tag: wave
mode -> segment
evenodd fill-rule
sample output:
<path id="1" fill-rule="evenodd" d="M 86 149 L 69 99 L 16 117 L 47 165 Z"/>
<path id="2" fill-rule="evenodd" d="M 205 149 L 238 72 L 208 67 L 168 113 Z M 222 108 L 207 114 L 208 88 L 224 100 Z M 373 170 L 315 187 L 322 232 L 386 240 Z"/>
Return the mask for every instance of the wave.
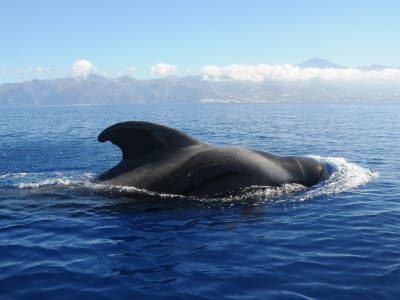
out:
<path id="1" fill-rule="evenodd" d="M 60 186 L 58 187 L 67 186 L 72 186 L 82 184 L 85 180 L 89 180 L 94 176 L 93 173 L 76 174 L 76 172 L 34 172 L 30 173 L 24 172 L 20 172 L 18 173 L 14 173 L 0 174 L 0 188 L 32 189 L 37 189 L 43 187 Z"/>
<path id="2" fill-rule="evenodd" d="M 23 178 L 29 175 L 29 173 L 23 172 L 19 173 L 9 173 L 0 175 L 0 181 L 1 179 L 18 178 Z"/>
<path id="3" fill-rule="evenodd" d="M 325 180 L 319 184 L 305 191 L 303 194 L 299 196 L 297 200 L 302 201 L 313 198 L 318 196 L 348 192 L 366 184 L 371 181 L 379 177 L 379 172 L 373 172 L 354 163 L 348 162 L 345 158 L 339 157 L 331 157 L 309 156 L 325 164 L 330 170 L 330 176 Z"/>
<path id="4" fill-rule="evenodd" d="M 30 190 L 37 192 L 37 190 L 46 190 L 47 194 L 52 189 L 59 191 L 65 189 L 86 192 L 134 198 L 139 198 L 143 197 L 157 199 L 170 199 L 192 201 L 203 203 L 233 203 L 251 201 L 254 203 L 258 203 L 271 200 L 279 201 L 279 197 L 289 195 L 290 197 L 285 197 L 284 201 L 290 200 L 291 201 L 300 202 L 321 196 L 346 192 L 351 191 L 377 178 L 379 174 L 371 171 L 356 164 L 352 163 L 341 157 L 330 157 L 310 156 L 325 164 L 329 168 L 330 177 L 309 189 L 299 184 L 285 184 L 278 187 L 260 186 L 254 186 L 244 189 L 239 193 L 228 194 L 221 197 L 189 197 L 177 195 L 159 193 L 133 187 L 126 186 L 110 185 L 100 183 L 96 183 L 91 180 L 96 176 L 92 173 L 76 174 L 78 173 L 67 173 L 56 172 L 52 173 L 18 173 L 0 174 L 0 187 L 6 187 L 15 189 Z"/>

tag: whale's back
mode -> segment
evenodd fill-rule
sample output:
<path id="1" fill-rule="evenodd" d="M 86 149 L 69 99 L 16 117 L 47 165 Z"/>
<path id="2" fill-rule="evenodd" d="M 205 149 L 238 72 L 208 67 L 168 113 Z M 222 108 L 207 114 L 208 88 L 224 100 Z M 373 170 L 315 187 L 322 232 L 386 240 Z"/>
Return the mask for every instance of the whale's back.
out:
<path id="1" fill-rule="evenodd" d="M 287 183 L 297 183 L 307 186 L 315 185 L 326 171 L 324 166 L 315 160 L 305 157 L 281 157 L 265 152 L 237 147 L 218 147 L 205 144 L 182 132 L 165 126 L 146 122 L 126 122 L 116 124 L 104 130 L 97 139 L 101 142 L 110 141 L 119 147 L 124 155 L 119 164 L 102 174 L 97 179 L 111 184 L 132 186 L 157 192 L 186 195 L 198 195 L 202 196 L 220 194 L 238 190 L 251 186 L 277 186 Z"/>

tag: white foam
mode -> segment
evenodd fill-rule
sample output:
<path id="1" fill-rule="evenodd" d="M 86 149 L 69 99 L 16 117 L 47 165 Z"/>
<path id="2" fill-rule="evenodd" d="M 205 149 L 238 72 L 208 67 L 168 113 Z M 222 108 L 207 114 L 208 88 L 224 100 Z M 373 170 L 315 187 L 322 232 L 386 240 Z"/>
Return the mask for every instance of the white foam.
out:
<path id="1" fill-rule="evenodd" d="M 249 201 L 254 204 L 258 204 L 262 203 L 271 199 L 277 199 L 277 197 L 298 192 L 303 190 L 306 188 L 302 185 L 298 184 L 284 184 L 278 187 L 264 186 L 254 186 L 247 188 L 243 190 L 239 193 L 234 193 L 230 195 L 219 198 L 200 198 L 197 200 L 207 201 L 211 201 L 234 202 L 243 202 Z"/>
<path id="2" fill-rule="evenodd" d="M 68 173 L 55 172 L 51 173 L 12 173 L 0 175 L 0 179 L 5 179 L 8 184 L 16 188 L 23 189 L 35 189 L 48 186 L 67 186 L 78 185 L 85 181 L 90 180 L 94 175 L 90 173 L 86 173 L 77 175 L 76 173 Z"/>
<path id="3" fill-rule="evenodd" d="M 378 172 L 373 172 L 354 163 L 349 162 L 345 159 L 341 157 L 328 157 L 310 156 L 321 162 L 332 167 L 333 171 L 329 178 L 322 182 L 318 185 L 306 190 L 303 194 L 299 196 L 297 200 L 303 201 L 309 199 L 322 195 L 336 194 L 353 190 L 379 177 Z"/>
<path id="4" fill-rule="evenodd" d="M 65 178 L 50 178 L 48 179 L 43 180 L 36 182 L 25 182 L 19 183 L 15 185 L 17 188 L 24 189 L 33 189 L 45 186 L 50 186 L 61 185 L 66 186 L 71 185 L 73 181 L 70 180 Z"/>
<path id="5" fill-rule="evenodd" d="M 22 173 L 12 173 L 2 174 L 0 175 L 0 179 L 9 179 L 9 178 L 13 179 L 16 178 L 14 179 L 23 178 L 25 177 L 29 174 L 25 172 L 20 172 Z"/>
<path id="6" fill-rule="evenodd" d="M 97 191 L 109 193 L 114 194 L 121 194 L 125 195 L 129 194 L 133 196 L 134 195 L 144 195 L 161 198 L 177 198 L 175 197 L 187 198 L 186 196 L 173 194 L 161 193 L 138 188 L 131 186 L 113 185 L 96 182 L 89 181 L 85 181 L 81 184 L 86 188 L 91 189 Z"/>

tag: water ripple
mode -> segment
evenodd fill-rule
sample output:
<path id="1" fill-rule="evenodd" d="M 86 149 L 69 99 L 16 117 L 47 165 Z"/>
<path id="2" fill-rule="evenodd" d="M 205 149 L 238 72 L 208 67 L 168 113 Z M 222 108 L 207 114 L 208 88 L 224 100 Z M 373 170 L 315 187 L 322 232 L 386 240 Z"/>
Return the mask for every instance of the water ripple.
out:
<path id="1" fill-rule="evenodd" d="M 344 105 L 270 104 L 266 105 L 133 106 L 15 109 L 2 114 L 0 141 L 0 292 L 3 299 L 287 299 L 398 299 L 400 295 L 400 231 L 399 174 L 400 167 L 398 105 Z M 116 121 L 141 119 L 178 127 L 209 143 L 241 145 L 284 155 L 318 154 L 317 159 L 329 165 L 331 175 L 327 180 L 312 188 L 290 185 L 277 188 L 261 187 L 223 198 L 204 199 L 186 199 L 180 196 L 162 195 L 121 187 L 100 186 L 90 182 L 94 175 L 116 163 L 121 155 L 112 145 L 99 145 L 94 138 L 102 129 Z"/>

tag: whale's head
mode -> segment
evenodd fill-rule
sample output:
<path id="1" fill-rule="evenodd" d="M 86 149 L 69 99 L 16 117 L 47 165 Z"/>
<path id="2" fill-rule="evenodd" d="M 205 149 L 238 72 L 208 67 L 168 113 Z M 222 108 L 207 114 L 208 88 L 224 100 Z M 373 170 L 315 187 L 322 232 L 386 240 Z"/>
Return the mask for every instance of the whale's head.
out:
<path id="1" fill-rule="evenodd" d="M 327 167 L 325 164 L 313 158 L 309 157 L 296 157 L 295 160 L 297 164 L 298 170 L 297 177 L 302 179 L 300 183 L 308 187 L 312 186 L 328 178 L 329 174 Z"/>

